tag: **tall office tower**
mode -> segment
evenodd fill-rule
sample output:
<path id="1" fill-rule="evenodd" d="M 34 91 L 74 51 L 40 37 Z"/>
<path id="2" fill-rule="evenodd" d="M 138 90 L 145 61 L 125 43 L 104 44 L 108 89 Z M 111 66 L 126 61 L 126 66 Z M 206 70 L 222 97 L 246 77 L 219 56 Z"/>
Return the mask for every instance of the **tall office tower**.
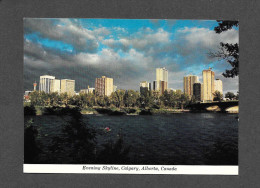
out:
<path id="1" fill-rule="evenodd" d="M 106 96 L 110 96 L 114 89 L 113 84 L 113 78 L 108 78 L 104 76 L 100 77 L 102 78 L 96 78 L 95 85 L 95 93 L 96 91 L 97 95 Z"/>
<path id="2" fill-rule="evenodd" d="M 193 96 L 194 96 L 196 101 L 201 101 L 201 83 L 194 83 L 193 86 Z"/>
<path id="3" fill-rule="evenodd" d="M 142 81 L 141 83 L 140 81 L 140 93 L 143 94 L 145 94 L 148 90 L 149 92 L 149 89 L 151 85 L 150 83 L 146 81 Z"/>
<path id="4" fill-rule="evenodd" d="M 35 92 L 36 90 L 37 85 L 36 81 L 33 83 L 34 89 Z"/>
<path id="5" fill-rule="evenodd" d="M 214 82 L 215 91 L 219 91 L 222 95 L 223 93 L 223 85 L 221 80 L 220 79 L 216 79 Z"/>
<path id="6" fill-rule="evenodd" d="M 151 92 L 152 88 L 152 83 L 149 83 L 149 89 Z"/>
<path id="7" fill-rule="evenodd" d="M 168 70 L 164 67 L 162 68 L 157 68 L 156 71 L 156 81 L 154 81 L 154 90 L 159 90 L 161 95 L 166 89 L 167 91 L 168 85 Z"/>
<path id="8" fill-rule="evenodd" d="M 211 72 L 211 68 L 207 69 L 209 70 L 203 70 L 202 75 L 203 73 L 203 101 L 213 101 L 213 96 L 214 90 L 215 92 L 214 85 L 215 74 L 212 70 Z"/>
<path id="9" fill-rule="evenodd" d="M 157 88 L 157 81 L 153 81 L 153 90 L 155 91 L 159 91 L 159 88 Z"/>
<path id="10" fill-rule="evenodd" d="M 57 79 L 53 79 L 52 81 L 51 79 L 51 83 L 50 92 L 56 92 L 60 94 L 61 82 L 61 81 Z"/>
<path id="11" fill-rule="evenodd" d="M 204 94 L 203 96 L 204 90 L 203 83 L 201 83 L 201 101 L 203 101 L 203 98 Z"/>
<path id="12" fill-rule="evenodd" d="M 140 87 L 145 87 L 149 88 L 149 85 L 150 83 L 146 81 L 142 81 L 141 83 L 140 81 Z"/>
<path id="13" fill-rule="evenodd" d="M 184 91 L 184 93 L 188 95 L 190 99 L 192 97 L 193 93 L 193 84 L 198 82 L 199 80 L 198 76 L 192 75 L 187 75 L 189 76 L 185 76 L 184 79 L 183 85 Z"/>
<path id="14" fill-rule="evenodd" d="M 160 81 L 160 91 L 162 95 L 164 91 L 168 89 L 168 82 L 164 81 Z"/>
<path id="15" fill-rule="evenodd" d="M 50 93 L 51 91 L 50 92 L 51 88 L 51 83 L 53 79 L 54 81 L 55 77 L 56 76 L 44 75 L 42 76 L 40 76 L 39 89 L 39 91 L 44 91 L 46 93 Z"/>
<path id="16" fill-rule="evenodd" d="M 62 79 L 61 82 L 60 92 L 62 93 L 66 93 L 71 96 L 75 94 L 75 80 L 66 79 Z"/>

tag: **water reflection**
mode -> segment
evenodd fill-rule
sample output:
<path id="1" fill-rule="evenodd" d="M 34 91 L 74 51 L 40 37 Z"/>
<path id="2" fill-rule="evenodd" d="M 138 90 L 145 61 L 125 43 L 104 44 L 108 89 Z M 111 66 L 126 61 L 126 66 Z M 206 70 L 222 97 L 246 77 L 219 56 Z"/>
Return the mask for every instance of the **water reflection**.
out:
<path id="1" fill-rule="evenodd" d="M 73 161 L 77 163 L 116 164 L 164 164 L 187 165 L 213 165 L 222 164 L 233 165 L 238 164 L 238 122 L 235 115 L 231 114 L 209 113 L 189 113 L 185 114 L 174 114 L 146 116 L 110 116 L 84 115 L 79 117 L 81 126 L 77 126 L 79 120 L 74 121 L 69 128 L 63 125 L 69 120 L 60 118 L 56 116 L 38 116 L 34 117 L 35 124 L 38 125 L 39 136 L 38 139 L 43 145 L 41 149 L 45 151 L 45 155 L 41 155 L 41 159 L 46 159 L 48 157 L 54 158 L 54 156 L 63 163 L 73 163 Z M 112 130 L 102 135 L 98 130 L 102 130 L 106 127 L 108 127 Z M 94 135 L 93 138 L 84 136 L 91 130 Z M 57 144 L 54 149 L 48 146 L 53 145 Z M 92 160 L 86 161 L 85 155 Z M 60 139 L 54 141 L 57 134 Z M 88 130 L 82 129 L 83 124 Z M 66 148 L 61 146 L 66 144 Z M 56 159 L 52 161 L 54 164 Z M 48 136 L 43 135 L 48 134 Z"/>

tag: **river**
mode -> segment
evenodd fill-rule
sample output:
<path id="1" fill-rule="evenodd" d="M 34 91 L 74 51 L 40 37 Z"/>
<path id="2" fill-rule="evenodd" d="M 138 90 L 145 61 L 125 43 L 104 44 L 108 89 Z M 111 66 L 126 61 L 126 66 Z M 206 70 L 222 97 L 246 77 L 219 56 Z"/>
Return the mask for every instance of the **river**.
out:
<path id="1" fill-rule="evenodd" d="M 101 135 L 96 136 L 98 148 L 102 148 L 102 144 L 112 141 L 117 141 L 119 133 L 123 137 L 124 147 L 131 146 L 128 155 L 131 164 L 155 164 L 194 165 L 238 165 L 238 123 L 237 114 L 213 113 L 177 113 L 171 114 L 139 115 L 134 116 L 129 115 L 123 116 L 93 115 L 83 115 L 83 121 L 89 126 L 97 130 L 102 130 L 106 127 L 110 127 L 111 131 Z M 34 122 L 39 126 L 40 140 L 46 145 L 51 143 L 50 138 L 58 133 L 64 120 L 57 116 L 34 116 Z"/>

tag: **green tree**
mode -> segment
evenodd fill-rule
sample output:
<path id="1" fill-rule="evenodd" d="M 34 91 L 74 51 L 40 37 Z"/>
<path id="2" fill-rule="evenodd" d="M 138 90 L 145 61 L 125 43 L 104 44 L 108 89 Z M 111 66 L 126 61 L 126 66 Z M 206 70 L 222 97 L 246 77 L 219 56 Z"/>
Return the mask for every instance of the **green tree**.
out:
<path id="1" fill-rule="evenodd" d="M 213 97 L 213 101 L 219 101 L 219 102 L 223 100 L 223 93 L 222 95 L 219 91 L 215 91 L 213 94 L 214 98 Z"/>
<path id="2" fill-rule="evenodd" d="M 106 106 L 106 102 L 105 101 L 104 96 L 97 96 L 96 99 L 97 105 L 102 106 L 100 107 L 105 107 Z"/>
<path id="3" fill-rule="evenodd" d="M 32 91 L 34 92 L 30 93 L 29 98 L 31 102 L 32 105 L 39 105 L 39 100 L 38 102 L 39 98 L 39 94 L 38 91 Z"/>
<path id="4" fill-rule="evenodd" d="M 161 105 L 160 96 L 159 92 L 157 91 L 152 91 L 151 94 L 151 104 L 154 105 L 160 106 Z"/>
<path id="5" fill-rule="evenodd" d="M 62 105 L 68 106 L 69 102 L 69 97 L 67 93 L 65 92 L 66 93 L 61 93 L 60 96 L 60 98 Z"/>
<path id="6" fill-rule="evenodd" d="M 118 90 L 116 91 L 111 93 L 110 97 L 111 103 L 115 105 L 117 107 L 125 106 L 124 105 L 124 100 L 125 90 Z"/>
<path id="7" fill-rule="evenodd" d="M 49 98 L 50 96 L 50 105 L 53 106 L 58 106 L 59 105 L 60 97 L 58 93 L 59 92 L 52 92 L 54 93 L 50 93 Z"/>
<path id="8" fill-rule="evenodd" d="M 69 100 L 69 104 L 72 105 L 76 106 L 80 108 L 84 107 L 83 106 L 83 102 L 82 99 L 80 95 L 72 95 L 74 96 L 70 96 Z"/>
<path id="9" fill-rule="evenodd" d="M 82 101 L 82 107 L 87 107 L 87 106 L 89 107 L 93 107 L 95 105 L 96 97 L 93 93 L 86 93 L 88 94 L 84 93 L 80 93 L 81 103 Z"/>
<path id="10" fill-rule="evenodd" d="M 153 105 L 154 98 L 153 97 L 152 91 L 149 91 L 148 88 L 142 88 L 138 102 L 140 107 L 143 108 L 151 106 L 150 107 Z"/>
<path id="11" fill-rule="evenodd" d="M 219 51 L 218 51 L 214 53 L 210 53 L 208 54 L 212 57 L 216 57 L 220 60 L 224 60 L 228 62 L 231 66 L 232 67 L 230 70 L 226 70 L 222 75 L 225 77 L 234 77 L 239 75 L 239 45 L 238 43 L 232 44 L 221 42 L 220 44 Z M 239 26 L 239 22 L 237 21 L 218 21 L 218 26 L 214 28 L 215 32 L 219 34 L 233 28 L 234 26 L 237 27 Z"/>
<path id="12" fill-rule="evenodd" d="M 236 100 L 239 100 L 239 91 L 238 91 L 236 96 L 235 97 Z"/>
<path id="13" fill-rule="evenodd" d="M 180 99 L 179 97 L 179 102 L 181 109 L 185 108 L 190 102 L 189 96 L 186 94 L 182 93 Z"/>
<path id="14" fill-rule="evenodd" d="M 29 97 L 32 105 L 36 106 L 40 106 L 44 105 L 43 97 L 42 97 L 44 94 L 44 92 L 34 91 L 31 93 L 30 93 Z"/>
<path id="15" fill-rule="evenodd" d="M 24 163 L 29 164 L 34 164 L 38 163 L 38 157 L 41 151 L 39 144 L 36 140 L 37 135 L 38 137 L 38 132 L 36 127 L 32 125 L 34 124 L 33 119 L 29 119 L 25 124 L 24 141 Z"/>
<path id="16" fill-rule="evenodd" d="M 229 98 L 228 99 L 232 100 L 236 97 L 234 93 L 232 92 L 228 92 L 225 94 L 225 98 Z"/>
<path id="17" fill-rule="evenodd" d="M 108 106 L 106 107 L 110 106 L 111 102 L 108 96 L 104 96 L 104 100 L 105 106 Z"/>
<path id="18" fill-rule="evenodd" d="M 83 93 L 79 93 L 79 95 L 82 107 L 86 107 L 87 105 L 87 94 Z"/>
<path id="19" fill-rule="evenodd" d="M 132 107 L 136 106 L 139 95 L 140 94 L 136 91 L 132 90 L 127 90 L 125 93 L 124 98 L 124 102 L 126 107 Z"/>
<path id="20" fill-rule="evenodd" d="M 176 108 L 177 104 L 177 96 L 175 91 L 170 91 L 169 94 L 169 106 L 175 108 Z"/>
<path id="21" fill-rule="evenodd" d="M 176 103 L 176 93 L 173 91 L 169 91 L 165 90 L 163 93 L 163 94 L 160 98 L 164 105 L 164 106 L 171 107 L 175 107 Z"/>
<path id="22" fill-rule="evenodd" d="M 87 105 L 90 107 L 94 106 L 95 104 L 96 106 L 96 98 L 94 94 L 93 93 L 89 93 L 87 96 Z"/>

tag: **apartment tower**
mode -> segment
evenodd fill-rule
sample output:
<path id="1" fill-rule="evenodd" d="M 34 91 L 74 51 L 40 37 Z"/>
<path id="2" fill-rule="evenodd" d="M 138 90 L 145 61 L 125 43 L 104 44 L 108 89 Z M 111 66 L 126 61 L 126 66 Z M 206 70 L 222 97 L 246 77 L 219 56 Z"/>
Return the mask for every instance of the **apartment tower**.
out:
<path id="1" fill-rule="evenodd" d="M 61 82 L 60 92 L 62 93 L 66 93 L 71 96 L 75 94 L 75 80 L 66 79 L 62 79 Z"/>
<path id="2" fill-rule="evenodd" d="M 211 72 L 211 68 L 207 69 L 209 70 L 203 70 L 202 74 L 203 76 L 203 99 L 201 100 L 206 101 L 213 101 L 213 96 L 214 98 L 213 94 L 215 91 L 214 87 L 215 83 L 214 82 L 215 78 L 215 74 L 212 70 Z"/>
<path id="3" fill-rule="evenodd" d="M 222 95 L 223 93 L 223 85 L 221 80 L 220 79 L 216 79 L 214 82 L 215 91 L 219 91 Z"/>
<path id="4" fill-rule="evenodd" d="M 54 80 L 51 80 L 51 83 L 50 92 L 56 92 L 60 94 L 61 88 L 61 80 L 56 79 L 52 79 Z"/>
<path id="5" fill-rule="evenodd" d="M 141 94 L 145 94 L 146 92 L 150 90 L 151 84 L 150 83 L 146 81 L 142 81 L 141 83 L 140 81 L 140 92 Z"/>
<path id="6" fill-rule="evenodd" d="M 153 84 L 154 90 L 160 91 L 160 95 L 161 94 L 166 90 L 168 89 L 168 70 L 164 67 L 162 68 L 157 68 L 156 71 L 156 82 L 155 80 Z"/>
<path id="7" fill-rule="evenodd" d="M 100 78 L 96 78 L 95 85 L 95 93 L 96 91 L 97 95 L 106 96 L 110 96 L 113 91 L 114 91 L 113 78 L 110 78 L 103 76 Z"/>
<path id="8" fill-rule="evenodd" d="M 193 86 L 194 84 L 199 82 L 199 80 L 198 76 L 192 75 L 187 75 L 189 76 L 185 76 L 184 79 L 183 83 L 184 93 L 188 95 L 190 99 L 193 95 Z"/>
<path id="9" fill-rule="evenodd" d="M 201 101 L 202 97 L 201 92 L 202 94 L 202 87 L 201 83 L 194 83 L 193 86 L 193 96 L 194 96 L 196 101 Z"/>
<path id="10" fill-rule="evenodd" d="M 55 77 L 56 76 L 44 75 L 42 76 L 40 76 L 39 89 L 39 91 L 42 91 L 46 93 L 50 93 L 51 91 L 51 84 L 53 79 L 54 81 Z"/>

